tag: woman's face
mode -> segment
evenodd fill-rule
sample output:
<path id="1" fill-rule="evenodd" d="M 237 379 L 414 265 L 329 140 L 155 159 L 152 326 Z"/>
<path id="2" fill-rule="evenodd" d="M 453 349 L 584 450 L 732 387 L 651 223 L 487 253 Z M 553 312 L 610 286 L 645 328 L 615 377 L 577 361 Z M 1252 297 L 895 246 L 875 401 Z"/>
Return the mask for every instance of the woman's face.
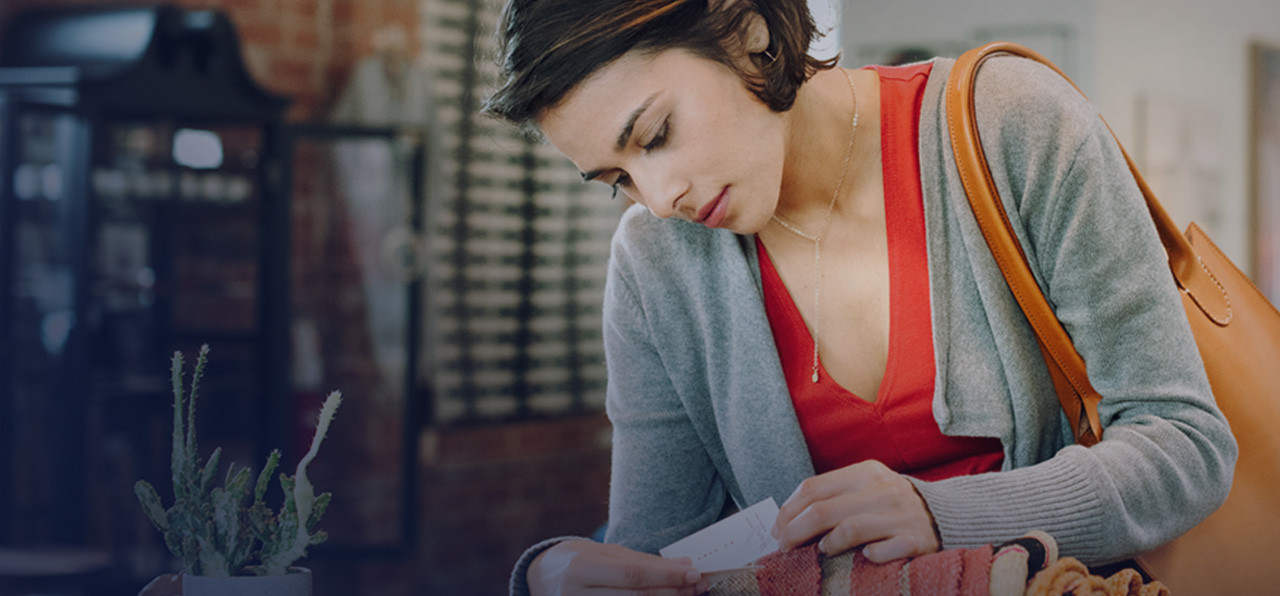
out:
<path id="1" fill-rule="evenodd" d="M 585 179 L 609 183 L 662 218 L 674 216 L 711 227 L 724 228 L 740 233 L 754 233 L 766 225 L 777 206 L 783 172 L 785 116 L 772 111 L 751 92 L 737 74 L 723 64 L 675 48 L 655 53 L 633 51 L 605 66 L 572 89 L 558 105 L 545 111 L 538 121 L 545 137 L 581 169 Z"/>

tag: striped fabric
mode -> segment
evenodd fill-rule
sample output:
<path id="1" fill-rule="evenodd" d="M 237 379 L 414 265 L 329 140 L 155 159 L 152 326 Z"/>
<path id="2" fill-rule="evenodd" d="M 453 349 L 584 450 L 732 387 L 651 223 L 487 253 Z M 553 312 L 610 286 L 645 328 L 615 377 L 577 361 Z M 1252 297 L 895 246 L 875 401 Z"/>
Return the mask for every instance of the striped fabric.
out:
<path id="1" fill-rule="evenodd" d="M 1057 562 L 1056 544 L 1046 533 L 1034 532 L 1026 537 L 996 546 L 988 545 L 966 549 L 951 549 L 907 560 L 899 560 L 884 564 L 871 563 L 858 548 L 829 558 L 820 554 L 815 543 L 791 551 L 769 555 L 758 561 L 762 566 L 753 572 L 743 572 L 714 585 L 709 593 L 714 596 L 758 595 L 763 596 L 1015 596 L 1023 594 L 1030 579 L 1047 566 Z"/>

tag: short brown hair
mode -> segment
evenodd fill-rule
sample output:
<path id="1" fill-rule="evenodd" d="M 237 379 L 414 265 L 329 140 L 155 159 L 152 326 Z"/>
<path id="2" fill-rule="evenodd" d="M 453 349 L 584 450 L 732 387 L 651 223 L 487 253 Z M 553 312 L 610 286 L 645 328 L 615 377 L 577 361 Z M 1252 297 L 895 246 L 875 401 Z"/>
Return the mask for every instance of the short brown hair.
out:
<path id="1" fill-rule="evenodd" d="M 834 67 L 839 57 L 821 61 L 808 55 L 809 44 L 819 35 L 805 0 L 714 0 L 720 5 L 712 9 L 707 0 L 508 0 L 498 28 L 502 86 L 485 102 L 484 111 L 529 129 L 545 108 L 554 107 L 569 91 L 595 71 L 633 49 L 655 51 L 680 47 L 729 66 L 742 77 L 748 88 L 770 108 L 780 112 L 790 108 L 800 85 L 819 70 Z M 726 50 L 735 44 L 748 15 L 761 14 L 770 32 L 768 58 L 761 61 L 759 72 L 744 72 Z"/>

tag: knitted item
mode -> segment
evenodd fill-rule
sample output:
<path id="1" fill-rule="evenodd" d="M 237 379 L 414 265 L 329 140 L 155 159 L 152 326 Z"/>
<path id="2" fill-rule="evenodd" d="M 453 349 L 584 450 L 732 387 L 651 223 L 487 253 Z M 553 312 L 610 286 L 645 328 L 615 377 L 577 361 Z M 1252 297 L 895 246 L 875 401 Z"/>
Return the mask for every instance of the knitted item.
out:
<path id="1" fill-rule="evenodd" d="M 993 558 L 991 546 L 985 546 L 980 548 L 961 550 L 965 572 L 961 575 L 960 588 L 960 594 L 982 594 L 990 584 L 990 575 Z"/>
<path id="2" fill-rule="evenodd" d="M 1170 590 L 1160 582 L 1156 580 L 1144 584 L 1141 575 L 1137 570 L 1129 568 L 1120 570 L 1106 579 L 1109 594 L 1119 594 L 1131 596 L 1170 596 Z"/>
<path id="3" fill-rule="evenodd" d="M 737 574 L 713 586 L 709 594 L 715 596 L 759 595 L 764 596 L 981 596 L 988 595 L 993 551 L 990 545 L 969 549 L 953 549 L 906 560 L 878 564 L 868 561 L 858 548 L 833 557 L 821 556 L 815 543 L 784 553 L 775 553 L 760 559 L 761 568 L 752 573 Z"/>
<path id="4" fill-rule="evenodd" d="M 761 594 L 767 596 L 817 596 L 820 592 L 822 573 L 820 554 L 815 544 L 804 548 L 795 549 L 785 552 L 778 552 L 762 557 L 758 562 L 764 566 L 755 572 Z"/>
<path id="5" fill-rule="evenodd" d="M 1055 563 L 1058 559 L 1056 542 L 1046 533 L 1034 530 L 1022 538 L 1006 542 L 996 547 L 996 552 L 990 568 L 989 593 L 993 596 L 1019 596 L 1023 594 L 1030 579 L 1038 572 Z"/>
<path id="6" fill-rule="evenodd" d="M 903 593 L 901 580 L 903 568 L 907 565 L 907 561 L 901 559 L 882 564 L 875 564 L 864 557 L 860 548 L 841 556 L 851 556 L 853 560 L 853 567 L 851 575 L 851 587 L 850 594 L 856 594 L 860 596 L 896 596 Z"/>
<path id="7" fill-rule="evenodd" d="M 1157 580 L 1144 585 L 1138 572 L 1132 569 L 1124 569 L 1105 579 L 1099 576 L 1090 574 L 1089 569 L 1073 557 L 1065 557 L 1036 575 L 1025 592 L 1026 596 L 1058 596 L 1064 594 L 1071 594 L 1075 596 L 1169 596 L 1169 590 Z"/>
<path id="8" fill-rule="evenodd" d="M 933 558 L 923 557 L 908 562 L 903 578 L 908 580 L 905 586 L 914 594 L 961 594 L 961 580 L 964 570 L 964 559 L 960 550 L 945 550 L 934 554 Z M 983 571 L 989 571 L 989 565 L 983 567 Z"/>
<path id="9" fill-rule="evenodd" d="M 724 596 L 757 595 L 761 593 L 757 579 L 754 574 L 744 572 L 733 575 L 724 580 L 713 585 L 709 592 L 709 596 Z"/>
<path id="10" fill-rule="evenodd" d="M 849 596 L 852 591 L 852 566 L 853 556 L 821 557 L 823 578 L 822 585 L 822 596 Z"/>

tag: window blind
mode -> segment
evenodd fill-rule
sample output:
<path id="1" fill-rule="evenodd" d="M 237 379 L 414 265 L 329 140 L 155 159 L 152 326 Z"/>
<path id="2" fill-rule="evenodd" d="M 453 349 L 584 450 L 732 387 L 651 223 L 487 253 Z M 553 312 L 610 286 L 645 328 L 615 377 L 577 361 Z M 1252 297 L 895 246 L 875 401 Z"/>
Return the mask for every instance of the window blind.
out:
<path id="1" fill-rule="evenodd" d="M 549 145 L 527 139 L 503 122 L 479 114 L 479 106 L 495 86 L 497 78 L 495 28 L 501 5 L 497 0 L 422 0 L 422 57 L 432 80 L 433 98 L 438 109 L 435 139 L 437 151 L 427 209 L 428 257 L 427 313 L 428 339 L 422 368 L 434 399 L 434 420 L 440 424 L 565 415 L 596 409 L 603 406 L 605 377 L 600 315 L 610 238 L 623 208 L 623 201 L 611 201 L 604 186 L 583 184 L 576 168 Z"/>

